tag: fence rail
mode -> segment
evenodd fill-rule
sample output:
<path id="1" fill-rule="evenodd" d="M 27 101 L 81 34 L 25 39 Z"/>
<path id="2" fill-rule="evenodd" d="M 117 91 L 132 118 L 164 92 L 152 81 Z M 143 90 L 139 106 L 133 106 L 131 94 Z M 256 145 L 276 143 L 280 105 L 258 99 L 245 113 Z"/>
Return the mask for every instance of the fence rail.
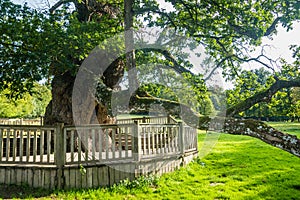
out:
<path id="1" fill-rule="evenodd" d="M 117 124 L 127 124 L 137 122 L 140 124 L 143 123 L 147 123 L 147 124 L 151 123 L 156 124 L 176 124 L 178 123 L 176 119 L 171 116 L 152 116 L 148 117 L 144 116 L 145 117 L 140 117 L 125 119 L 117 119 Z"/>
<path id="2" fill-rule="evenodd" d="M 64 154 L 66 155 L 65 164 L 72 164 L 86 162 L 84 163 L 91 162 L 100 161 L 100 162 L 113 160 L 128 159 L 132 158 L 132 146 L 134 145 L 132 140 L 135 124 L 121 124 L 119 125 L 83 126 L 69 127 L 64 127 L 64 136 L 65 140 L 64 145 Z"/>
<path id="3" fill-rule="evenodd" d="M 14 125 L 0 125 L 0 163 L 15 163 L 30 164 L 34 163 L 43 164 L 55 164 L 55 159 L 53 155 L 55 150 L 54 146 L 56 137 L 55 132 L 55 127 L 28 126 Z"/>
<path id="4" fill-rule="evenodd" d="M 107 162 L 127 159 L 138 160 L 151 157 L 161 157 L 166 155 L 183 153 L 189 151 L 193 151 L 197 150 L 197 131 L 193 128 L 179 123 L 175 124 L 161 123 L 150 123 L 153 122 L 166 122 L 171 120 L 165 117 L 161 117 L 156 119 L 152 118 L 148 119 L 142 118 L 136 120 L 132 123 L 125 124 L 124 122 L 132 122 L 132 119 L 122 121 L 120 124 L 108 125 L 63 126 L 62 124 L 55 127 L 15 125 L 0 125 L 0 164 L 7 163 L 15 164 L 19 163 L 26 164 L 52 164 L 56 165 L 60 162 L 64 165 L 75 164 L 99 162 Z M 139 123 L 141 121 L 146 123 Z"/>
<path id="5" fill-rule="evenodd" d="M 43 117 L 39 117 L 41 118 L 32 119 L 28 119 L 18 118 L 14 119 L 0 118 L 0 124 L 3 125 L 43 125 Z"/>
<path id="6" fill-rule="evenodd" d="M 177 166 L 181 165 L 179 160 L 183 157 L 190 159 L 190 155 L 197 153 L 197 133 L 195 129 L 175 120 L 170 117 L 160 117 L 156 118 L 138 118 L 118 121 L 118 124 L 87 125 L 77 126 L 65 126 L 61 123 L 54 126 L 5 125 L 0 125 L 0 173 L 7 174 L 14 180 L 7 183 L 27 183 L 31 181 L 31 176 L 38 180 L 37 186 L 44 187 L 46 184 L 48 188 L 58 187 L 62 187 L 65 183 L 71 187 L 75 180 L 79 181 L 77 187 L 93 185 L 81 176 L 77 170 L 79 166 L 85 166 L 92 167 L 91 171 L 87 171 L 91 174 L 94 169 L 98 175 L 98 178 L 94 180 L 96 185 L 102 184 L 105 168 L 99 166 L 109 165 L 113 164 L 121 168 L 127 168 L 132 171 L 126 175 L 126 174 L 108 170 L 106 173 L 112 173 L 113 179 L 109 181 L 105 179 L 106 185 L 112 184 L 119 181 L 120 177 L 132 177 L 131 173 L 144 173 L 143 169 L 156 166 L 155 171 L 172 171 Z M 23 168 L 27 165 L 36 167 L 42 175 L 29 171 L 32 168 Z M 27 173 L 25 177 L 19 178 L 18 173 Z M 158 167 L 169 162 L 170 167 Z M 13 166 L 18 168 L 10 170 L 9 166 Z M 47 174 L 53 174 L 54 177 L 49 178 Z"/>

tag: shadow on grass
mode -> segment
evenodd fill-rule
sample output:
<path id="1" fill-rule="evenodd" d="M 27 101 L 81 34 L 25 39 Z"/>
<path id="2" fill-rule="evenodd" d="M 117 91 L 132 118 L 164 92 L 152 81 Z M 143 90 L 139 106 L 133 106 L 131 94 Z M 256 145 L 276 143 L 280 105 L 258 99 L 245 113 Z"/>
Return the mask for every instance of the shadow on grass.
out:
<path id="1" fill-rule="evenodd" d="M 32 188 L 26 185 L 19 186 L 15 185 L 8 185 L 0 184 L 0 198 L 5 199 L 11 199 L 16 198 L 20 199 L 29 198 L 36 198 L 48 196 L 54 192 L 49 190 L 38 188 Z"/>

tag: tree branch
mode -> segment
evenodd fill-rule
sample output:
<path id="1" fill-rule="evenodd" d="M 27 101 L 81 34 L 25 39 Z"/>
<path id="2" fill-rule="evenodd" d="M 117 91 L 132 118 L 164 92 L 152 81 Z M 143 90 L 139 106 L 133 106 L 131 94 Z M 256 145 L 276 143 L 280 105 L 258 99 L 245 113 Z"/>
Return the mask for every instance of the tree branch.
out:
<path id="1" fill-rule="evenodd" d="M 74 0 L 61 0 L 59 1 L 52 6 L 49 10 L 50 13 L 53 14 L 55 10 L 61 6 L 62 5 L 67 3 L 74 2 Z"/>
<path id="2" fill-rule="evenodd" d="M 221 117 L 211 118 L 207 116 L 201 116 L 197 113 L 190 109 L 189 106 L 177 102 L 153 97 L 148 95 L 144 96 L 138 96 L 137 94 L 134 98 L 135 105 L 148 105 L 148 107 L 153 104 L 158 104 L 162 106 L 168 114 L 180 116 L 186 123 L 190 125 L 199 129 L 208 129 L 216 131 L 221 131 L 228 134 L 239 135 L 245 135 L 259 139 L 266 143 L 283 150 L 288 152 L 300 158 L 300 140 L 294 135 L 287 134 L 275 129 L 268 125 L 263 122 L 255 120 L 251 120 L 228 118 Z"/>
<path id="3" fill-rule="evenodd" d="M 260 92 L 235 105 L 227 109 L 227 116 L 231 117 L 241 112 L 250 108 L 257 103 L 264 102 L 269 102 L 274 94 L 281 89 L 285 88 L 296 87 L 300 87 L 300 79 L 295 79 L 293 80 L 276 80 L 276 82 L 268 89 L 262 92 Z"/>
<path id="4" fill-rule="evenodd" d="M 209 80 L 216 70 L 221 67 L 221 66 L 224 62 L 232 57 L 233 56 L 228 56 L 224 58 L 219 62 L 218 63 L 211 71 L 208 76 L 204 78 L 204 82 L 205 81 Z"/>
<path id="5" fill-rule="evenodd" d="M 195 76 L 196 75 L 189 70 L 181 66 L 172 55 L 170 52 L 164 49 L 157 48 L 153 47 L 150 47 L 146 48 L 140 49 L 140 51 L 147 52 L 156 52 L 162 54 L 167 60 L 172 62 L 174 64 L 173 69 L 174 67 L 175 71 L 181 74 L 182 73 L 187 73 L 193 75 L 191 76 Z"/>
<path id="6" fill-rule="evenodd" d="M 276 31 L 276 26 L 278 23 L 282 18 L 283 17 L 277 17 L 273 22 L 269 28 L 268 28 L 264 34 L 264 36 L 269 36 L 271 34 L 275 31 Z"/>
<path id="7" fill-rule="evenodd" d="M 224 127 L 223 131 L 229 134 L 238 135 L 246 135 L 257 138 L 268 144 L 281 149 L 290 153 L 298 157 L 300 157 L 300 140 L 294 135 L 287 134 L 275 129 L 260 121 L 254 120 L 245 120 L 239 119 L 227 118 L 225 121 Z"/>
<path id="8" fill-rule="evenodd" d="M 176 30 L 177 27 L 173 19 L 166 13 L 159 10 L 153 10 L 149 8 L 139 8 L 138 10 L 134 10 L 134 12 L 136 15 L 143 14 L 149 12 L 151 12 L 159 14 L 168 18 L 169 21 Z"/>
<path id="9" fill-rule="evenodd" d="M 259 63 L 260 64 L 273 71 L 274 72 L 275 72 L 274 68 L 259 60 L 260 57 L 263 57 L 270 60 L 270 59 L 263 55 L 260 55 L 255 58 L 251 58 L 247 59 L 242 58 L 235 55 L 232 57 L 234 57 L 241 61 L 246 62 L 254 61 Z"/>

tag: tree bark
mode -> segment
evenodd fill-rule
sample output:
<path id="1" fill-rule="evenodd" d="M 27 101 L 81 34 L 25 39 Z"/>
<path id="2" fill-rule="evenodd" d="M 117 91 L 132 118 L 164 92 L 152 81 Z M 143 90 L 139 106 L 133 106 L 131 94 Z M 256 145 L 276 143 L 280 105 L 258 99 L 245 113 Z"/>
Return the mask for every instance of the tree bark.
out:
<path id="1" fill-rule="evenodd" d="M 46 109 L 44 120 L 45 125 L 52 125 L 56 123 L 64 123 L 67 125 L 71 125 L 73 124 L 72 103 L 72 93 L 75 77 L 71 75 L 72 74 L 68 72 L 64 73 L 65 74 L 55 76 L 52 81 L 52 88 L 51 93 L 52 91 L 52 99 L 48 105 Z"/>
<path id="2" fill-rule="evenodd" d="M 46 109 L 45 118 L 45 124 L 50 125 L 60 122 L 64 123 L 67 125 L 74 125 L 74 120 L 72 106 L 72 100 L 73 88 L 76 77 L 73 73 L 67 71 L 59 75 L 59 69 L 54 76 L 52 83 L 52 99 Z M 74 3 L 78 20 L 83 23 L 86 23 L 92 20 L 96 21 L 104 15 L 108 16 L 112 19 L 121 14 L 117 2 L 103 2 L 95 0 L 84 0 L 80 1 L 74 0 L 59 0 L 49 9 L 50 13 L 54 13 L 60 6 L 70 2 Z M 106 103 L 110 99 L 99 101 L 95 96 L 95 94 L 90 93 L 91 85 L 82 82 L 82 91 L 85 93 L 79 97 L 80 101 L 84 106 L 85 110 L 77 114 L 76 118 L 81 120 L 78 124 L 105 123 L 112 121 L 109 119 L 109 109 Z M 124 72 L 124 65 L 122 58 L 114 60 L 107 69 L 99 74 L 99 77 L 108 88 L 113 88 L 118 87 L 117 85 Z M 72 55 L 69 55 L 71 62 L 74 62 L 74 65 L 81 65 L 80 61 L 72 59 Z M 94 14 L 98 19 L 91 19 Z M 100 67 L 106 64 L 99 63 Z"/>
<path id="3" fill-rule="evenodd" d="M 273 127 L 269 126 L 263 122 L 255 120 L 248 120 L 228 118 L 225 121 L 223 132 L 236 135 L 246 135 L 257 138 L 263 141 L 268 144 L 286 151 L 298 157 L 300 157 L 300 141 L 297 137 L 297 136 L 284 133 L 273 128 Z"/>
<path id="4" fill-rule="evenodd" d="M 134 46 L 134 37 L 133 26 L 134 16 L 133 7 L 134 1 L 132 0 L 128 0 L 124 1 L 124 10 L 125 14 L 124 18 L 125 26 L 125 38 L 126 58 L 126 64 L 128 71 L 128 76 L 129 88 L 130 94 L 134 93 L 134 92 L 138 87 L 138 83 L 136 67 L 135 53 Z"/>

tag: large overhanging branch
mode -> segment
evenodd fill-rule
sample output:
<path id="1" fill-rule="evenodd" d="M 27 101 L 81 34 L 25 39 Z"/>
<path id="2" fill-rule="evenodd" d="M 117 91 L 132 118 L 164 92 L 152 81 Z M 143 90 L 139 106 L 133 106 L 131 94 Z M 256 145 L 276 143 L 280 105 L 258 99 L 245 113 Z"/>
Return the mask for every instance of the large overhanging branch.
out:
<path id="1" fill-rule="evenodd" d="M 153 97 L 147 94 L 146 96 L 141 96 L 137 95 L 131 100 L 135 102 L 131 105 L 147 105 L 158 104 L 162 106 L 169 114 L 180 114 L 182 119 L 188 124 L 195 127 L 195 126 L 199 129 L 211 129 L 224 132 L 224 133 L 236 135 L 245 135 L 259 139 L 266 143 L 283 150 L 288 152 L 300 158 L 300 140 L 294 135 L 287 134 L 277 130 L 263 122 L 255 120 L 247 119 L 236 119 L 228 117 L 221 117 L 211 118 L 207 116 L 202 116 L 195 112 L 186 105 L 182 104 L 178 102 Z"/>
<path id="2" fill-rule="evenodd" d="M 288 152 L 298 157 L 300 157 L 300 140 L 294 135 L 287 134 L 273 128 L 273 127 L 269 126 L 263 122 L 255 120 L 253 120 L 247 119 L 249 120 L 240 119 L 226 118 L 225 120 L 223 132 L 236 135 L 246 135 L 257 138 L 263 141 L 264 142 Z"/>
<path id="3" fill-rule="evenodd" d="M 276 82 L 268 89 L 264 91 L 260 92 L 256 94 L 251 97 L 247 98 L 246 100 L 242 101 L 234 106 L 227 109 L 227 113 L 226 111 L 227 116 L 231 117 L 241 112 L 250 108 L 257 103 L 264 102 L 269 102 L 274 94 L 278 91 L 284 88 L 299 87 L 300 87 L 300 79 L 296 79 L 292 80 L 276 80 Z"/>
<path id="4" fill-rule="evenodd" d="M 251 97 L 246 99 L 245 101 L 242 101 L 236 105 L 232 107 L 228 108 L 226 113 L 228 117 L 231 117 L 241 112 L 250 108 L 257 103 L 262 102 L 269 102 L 274 94 L 281 89 L 285 88 L 296 87 L 300 87 L 300 79 L 288 80 L 280 80 L 276 79 L 276 82 L 268 89 L 262 92 L 258 93 Z M 196 75 L 189 70 L 181 66 L 172 55 L 170 52 L 164 49 L 155 48 L 149 47 L 150 48 L 145 48 L 141 50 L 145 52 L 150 52 L 150 51 L 159 53 L 163 55 L 167 60 L 172 62 L 174 70 L 179 73 L 187 73 L 193 76 L 195 76 Z M 222 63 L 234 56 L 235 55 L 233 55 L 223 58 L 212 71 L 204 80 L 204 81 L 208 80 L 215 70 L 220 67 Z M 255 58 L 247 60 L 248 62 L 254 60 L 256 60 L 260 57 L 256 58 Z"/>

